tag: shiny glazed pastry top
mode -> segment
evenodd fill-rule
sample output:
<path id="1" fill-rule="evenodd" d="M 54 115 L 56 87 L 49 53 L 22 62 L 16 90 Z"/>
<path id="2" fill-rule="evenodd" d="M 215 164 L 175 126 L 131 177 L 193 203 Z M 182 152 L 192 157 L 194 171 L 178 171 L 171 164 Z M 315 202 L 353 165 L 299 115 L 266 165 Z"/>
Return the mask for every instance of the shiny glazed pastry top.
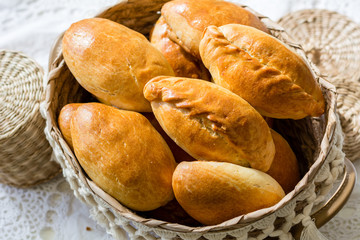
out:
<path id="1" fill-rule="evenodd" d="M 71 149 L 73 150 L 73 146 L 72 142 L 70 125 L 71 123 L 71 119 L 73 114 L 77 109 L 79 107 L 83 104 L 81 103 L 72 103 L 64 106 L 61 110 L 58 117 L 58 122 L 59 128 L 65 140 Z"/>
<path id="2" fill-rule="evenodd" d="M 165 58 L 143 35 L 120 24 L 106 19 L 96 18 L 82 20 L 73 24 L 65 33 L 62 43 L 62 50 L 65 61 L 70 70 L 81 86 L 94 95 L 103 103 L 123 109 L 145 112 L 151 111 L 149 102 L 143 97 L 142 90 L 147 81 L 156 76 L 161 75 L 174 75 L 173 70 Z"/>
<path id="3" fill-rule="evenodd" d="M 275 152 L 275 148 L 268 125 L 260 114 L 243 99 L 230 91 L 213 83 L 201 80 L 185 78 L 167 77 L 157 77 L 148 82 L 144 89 L 144 95 L 151 103 L 152 108 L 155 115 L 160 124 L 165 131 L 176 143 L 197 160 L 203 160 L 229 162 L 258 169 L 263 171 L 267 171 L 272 163 Z"/>
<path id="4" fill-rule="evenodd" d="M 272 136 L 275 146 L 276 153 L 275 154 L 274 159 L 270 168 L 266 173 L 275 179 L 282 187 L 287 194 L 292 191 L 301 178 L 298 161 L 295 155 L 287 141 L 278 133 L 271 129 Z"/>
<path id="5" fill-rule="evenodd" d="M 222 162 L 197 161 L 193 162 L 182 162 L 175 169 L 172 182 L 175 196 L 179 203 L 190 216 L 202 223 L 206 225 L 211 225 L 218 224 L 235 217 L 264 208 L 272 206 L 281 200 L 285 195 L 283 190 L 279 184 L 271 177 L 266 173 L 250 168 L 243 167 L 238 165 Z"/>
<path id="6" fill-rule="evenodd" d="M 251 27 L 245 26 L 238 24 L 229 24 L 220 27 L 212 26 L 208 27 L 204 32 L 200 45 L 200 53 L 204 64 L 209 70 L 215 83 L 228 89 L 242 97 L 247 101 L 263 115 L 274 118 L 282 118 L 299 119 L 309 116 L 319 116 L 324 112 L 325 106 L 325 102 L 320 88 L 306 63 L 295 53 L 278 40 L 270 35 Z"/>
<path id="7" fill-rule="evenodd" d="M 197 78 L 195 79 L 211 80 L 211 76 L 207 69 L 203 64 L 200 59 L 196 58 L 189 53 L 184 50 L 180 45 L 171 40 L 168 36 L 168 26 L 164 20 L 165 19 L 161 16 L 156 23 L 151 33 L 150 40 L 153 45 L 164 55 L 173 69 L 176 77 L 180 77 Z"/>
<path id="8" fill-rule="evenodd" d="M 179 44 L 187 51 L 196 57 L 200 59 L 199 50 L 199 45 L 203 31 L 206 27 L 211 25 L 220 26 L 227 24 L 234 23 L 242 24 L 251 26 L 267 32 L 267 29 L 257 16 L 236 4 L 220 0 L 176 0 L 165 3 L 161 9 L 161 13 L 169 27 L 168 33 L 170 38 L 171 39 Z"/>
<path id="9" fill-rule="evenodd" d="M 173 172 L 176 166 L 172 153 L 166 143 L 161 136 L 144 116 L 136 112 L 121 110 L 99 103 L 84 103 L 72 114 L 70 129 L 75 154 L 79 162 L 86 173 L 97 185 L 124 205 L 131 209 L 141 211 L 147 211 L 155 209 L 166 204 L 174 198 L 171 184 Z"/>

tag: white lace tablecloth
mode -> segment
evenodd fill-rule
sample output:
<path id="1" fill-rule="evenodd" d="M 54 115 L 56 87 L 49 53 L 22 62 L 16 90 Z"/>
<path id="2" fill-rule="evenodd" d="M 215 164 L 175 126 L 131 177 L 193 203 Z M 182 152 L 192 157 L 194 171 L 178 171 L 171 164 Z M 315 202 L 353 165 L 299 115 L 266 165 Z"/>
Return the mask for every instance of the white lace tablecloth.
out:
<path id="1" fill-rule="evenodd" d="M 88 208 L 75 198 L 63 176 L 59 176 L 44 184 L 27 189 L 19 189 L 0 184 L 0 240 L 51 240 L 113 239 L 106 232 L 91 219 Z M 59 0 L 55 1 L 49 0 L 0 0 L 0 49 L 6 49 L 20 51 L 34 59 L 46 70 L 48 63 L 48 54 L 54 40 L 62 32 L 73 22 L 87 17 L 91 17 L 106 7 L 115 4 L 118 0 Z M 289 1 L 277 0 L 247 0 L 239 1 L 274 20 L 278 20 L 282 16 L 290 12 L 302 9 L 319 8 L 334 10 L 351 18 L 356 22 L 360 24 L 360 1 L 342 0 L 293 0 Z M 360 185 L 359 180 L 348 202 L 338 215 L 321 228 L 321 232 L 330 240 L 353 240 L 360 239 Z M 360 159 L 355 163 L 358 174 L 358 180 L 360 171 Z"/>

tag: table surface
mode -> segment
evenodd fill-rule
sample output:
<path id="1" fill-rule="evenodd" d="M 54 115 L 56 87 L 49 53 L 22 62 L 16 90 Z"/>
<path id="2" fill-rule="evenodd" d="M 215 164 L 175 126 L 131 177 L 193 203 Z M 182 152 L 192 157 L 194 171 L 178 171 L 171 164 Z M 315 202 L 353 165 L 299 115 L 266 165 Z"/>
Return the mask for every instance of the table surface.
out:
<path id="1" fill-rule="evenodd" d="M 16 239 L 59 239 L 75 240 L 90 239 L 113 239 L 105 231 L 91 219 L 89 209 L 75 198 L 68 184 L 63 177 L 60 175 L 49 182 L 27 189 L 20 189 L 0 184 L 0 240 Z M 0 0 L 0 49 L 20 51 L 34 59 L 46 70 L 48 65 L 48 57 L 51 46 L 58 35 L 69 27 L 71 23 L 84 18 L 93 16 L 101 10 L 119 1 L 113 0 L 59 0 L 55 1 L 45 0 Z M 280 0 L 245 0 L 237 2 L 245 4 L 276 21 L 281 17 L 291 12 L 303 9 L 318 8 L 336 11 L 351 18 L 356 22 L 360 24 L 360 1 L 342 0 L 290 0 L 286 1 Z M 360 159 L 354 163 L 358 173 L 358 181 L 349 200 L 342 210 L 329 222 L 319 230 L 329 239 L 340 240 L 360 239 Z"/>

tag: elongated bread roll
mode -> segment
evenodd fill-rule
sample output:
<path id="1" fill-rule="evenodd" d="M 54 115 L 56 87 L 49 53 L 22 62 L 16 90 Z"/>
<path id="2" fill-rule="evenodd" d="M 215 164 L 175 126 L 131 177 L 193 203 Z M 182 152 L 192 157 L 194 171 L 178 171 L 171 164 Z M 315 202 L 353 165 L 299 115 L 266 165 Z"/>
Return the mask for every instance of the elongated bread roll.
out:
<path id="1" fill-rule="evenodd" d="M 143 211 L 147 211 L 152 210 L 164 205 L 173 199 L 173 193 L 171 183 L 172 175 L 176 165 L 172 154 L 166 143 L 145 117 L 138 113 L 130 111 L 121 110 L 99 103 L 86 103 L 79 107 L 73 115 L 71 121 L 71 135 L 75 153 L 78 160 L 84 170 L 88 175 L 97 185 L 124 205 L 134 210 Z"/>
<path id="2" fill-rule="evenodd" d="M 144 95 L 151 103 L 152 108 L 155 115 L 160 124 L 165 131 L 176 143 L 197 160 L 220 161 L 235 163 L 243 166 L 247 166 L 264 171 L 268 170 L 275 154 L 275 148 L 268 125 L 259 113 L 244 100 L 232 92 L 213 83 L 201 80 L 171 77 L 156 77 L 146 84 L 144 91 Z"/>
<path id="3" fill-rule="evenodd" d="M 270 35 L 251 27 L 245 26 L 238 24 L 230 24 L 219 27 L 213 26 L 208 27 L 204 32 L 200 45 L 200 51 L 201 57 L 205 65 L 209 70 L 215 83 L 228 89 L 242 97 L 261 113 L 262 115 L 275 118 L 284 118 L 299 119 L 309 116 L 319 116 L 324 112 L 325 102 L 320 88 L 308 67 L 302 59 L 295 53 L 278 40 Z"/>
<path id="4" fill-rule="evenodd" d="M 172 183 L 175 197 L 180 204 L 189 215 L 200 222 L 206 225 L 212 225 L 220 223 L 240 215 L 272 206 L 281 200 L 285 195 L 283 190 L 279 184 L 271 177 L 267 174 L 257 170 L 229 163 L 198 161 L 193 162 L 183 162 L 178 165 L 174 172 Z"/>
<path id="5" fill-rule="evenodd" d="M 165 22 L 163 17 L 161 16 L 155 25 L 150 38 L 151 43 L 164 55 L 175 72 L 175 76 L 180 77 L 197 78 L 195 79 L 211 80 L 211 76 L 207 69 L 199 59 L 197 59 L 183 49 L 181 46 L 169 39 L 168 34 L 168 26 Z"/>
<path id="6" fill-rule="evenodd" d="M 168 33 L 170 38 L 181 46 L 187 51 L 196 57 L 200 59 L 199 50 L 199 45 L 203 31 L 206 27 L 211 25 L 220 26 L 227 24 L 235 23 L 252 26 L 264 31 L 268 31 L 264 24 L 259 19 L 259 18 L 250 12 L 236 4 L 220 0 L 175 0 L 165 3 L 161 9 L 161 13 L 169 27 Z"/>
<path id="7" fill-rule="evenodd" d="M 287 193 L 293 190 L 295 186 L 301 179 L 300 174 L 298 162 L 296 156 L 288 143 L 280 134 L 275 131 L 271 129 L 272 136 L 275 146 L 276 153 L 275 154 L 274 159 L 270 168 L 266 173 L 275 179 L 282 187 L 286 193 Z"/>
<path id="8" fill-rule="evenodd" d="M 179 163 L 183 161 L 193 161 L 197 160 L 195 159 L 180 147 L 168 136 L 159 123 L 153 113 L 143 113 L 143 114 L 149 121 L 152 125 L 160 134 L 163 138 L 169 147 L 173 155 L 176 162 Z"/>
<path id="9" fill-rule="evenodd" d="M 61 110 L 59 114 L 58 120 L 59 128 L 66 142 L 67 142 L 71 149 L 73 149 L 70 126 L 73 113 L 77 110 L 78 107 L 82 105 L 82 103 L 72 103 L 64 106 Z"/>
<path id="10" fill-rule="evenodd" d="M 145 84 L 152 78 L 159 75 L 174 75 L 173 70 L 163 55 L 141 34 L 115 22 L 106 19 L 96 18 L 85 19 L 73 24 L 65 33 L 62 43 L 62 50 L 65 61 L 70 70 L 81 86 L 94 95 L 103 103 L 124 109 L 142 112 L 147 112 L 151 111 L 150 105 L 143 96 L 142 91 Z"/>

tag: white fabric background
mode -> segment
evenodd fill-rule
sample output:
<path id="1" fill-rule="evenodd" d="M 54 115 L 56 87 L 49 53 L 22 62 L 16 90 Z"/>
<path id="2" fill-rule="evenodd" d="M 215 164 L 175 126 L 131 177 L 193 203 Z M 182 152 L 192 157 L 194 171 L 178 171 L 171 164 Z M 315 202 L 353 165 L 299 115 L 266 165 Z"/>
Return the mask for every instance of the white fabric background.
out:
<path id="1" fill-rule="evenodd" d="M 89 217 L 89 209 L 75 198 L 67 183 L 61 175 L 44 184 L 27 189 L 19 189 L 0 184 L 0 240 L 10 240 L 31 239 L 36 240 L 51 239 L 55 240 L 112 239 L 108 234 Z M 58 35 L 68 28 L 71 23 L 86 17 L 92 17 L 103 9 L 116 3 L 118 0 L 59 0 L 55 1 L 47 0 L 0 0 L 0 49 L 6 49 L 20 51 L 34 59 L 47 71 L 48 57 L 51 46 Z M 356 22 L 360 24 L 360 1 L 340 0 L 291 0 L 287 1 L 281 0 L 244 0 L 239 2 L 246 4 L 255 10 L 275 20 L 290 12 L 302 9 L 319 8 L 334 10 L 351 18 Z M 320 229 L 329 239 L 338 240 L 360 239 L 360 185 L 359 180 L 349 201 L 336 217 Z M 360 172 L 360 160 L 355 163 L 358 173 Z"/>

